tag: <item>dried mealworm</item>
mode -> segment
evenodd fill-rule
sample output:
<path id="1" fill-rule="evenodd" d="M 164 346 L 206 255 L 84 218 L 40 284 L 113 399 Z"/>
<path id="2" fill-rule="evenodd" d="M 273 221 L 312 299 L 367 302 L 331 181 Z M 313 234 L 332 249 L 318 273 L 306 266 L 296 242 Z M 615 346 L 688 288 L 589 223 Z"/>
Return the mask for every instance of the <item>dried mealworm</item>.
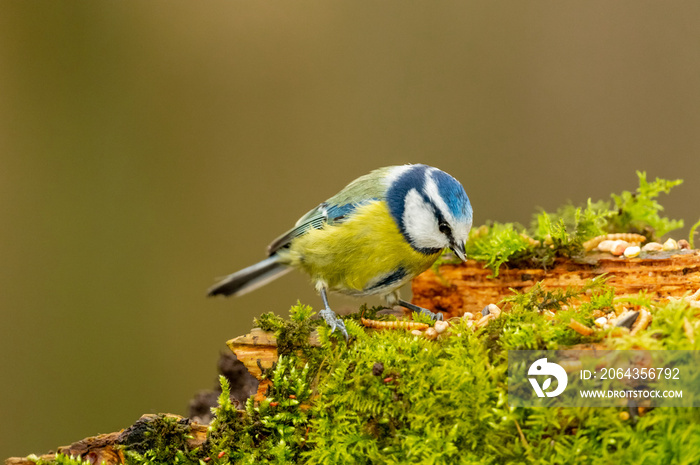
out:
<path id="1" fill-rule="evenodd" d="M 633 335 L 640 331 L 645 329 L 650 323 L 652 319 L 650 312 L 645 309 L 641 309 L 640 314 L 636 321 L 636 322 L 631 331 L 630 334 Z"/>
<path id="2" fill-rule="evenodd" d="M 584 243 L 583 246 L 586 251 L 590 251 L 597 247 L 602 241 L 607 240 L 620 240 L 632 243 L 640 244 L 646 240 L 645 236 L 639 234 L 629 233 L 615 233 L 613 234 L 608 234 L 595 237 Z"/>
<path id="3" fill-rule="evenodd" d="M 693 344 L 696 343 L 695 342 L 693 326 L 692 325 L 687 318 L 688 317 L 684 317 L 683 322 L 684 331 L 686 336 L 692 345 Z"/>
<path id="4" fill-rule="evenodd" d="M 572 318 L 568 326 L 572 329 L 581 334 L 585 336 L 591 335 L 594 331 L 593 329 L 585 325 L 584 325 L 577 321 Z"/>
<path id="5" fill-rule="evenodd" d="M 412 321 L 401 320 L 385 321 L 365 319 L 361 317 L 360 320 L 364 326 L 377 329 L 391 329 L 420 330 L 424 330 L 428 328 L 428 324 Z"/>

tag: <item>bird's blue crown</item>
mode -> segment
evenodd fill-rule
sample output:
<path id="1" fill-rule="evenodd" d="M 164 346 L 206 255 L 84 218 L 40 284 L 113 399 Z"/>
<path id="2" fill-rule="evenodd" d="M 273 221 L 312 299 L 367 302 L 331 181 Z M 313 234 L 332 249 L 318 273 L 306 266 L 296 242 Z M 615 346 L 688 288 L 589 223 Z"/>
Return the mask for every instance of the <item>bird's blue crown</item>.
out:
<path id="1" fill-rule="evenodd" d="M 456 232 L 450 228 L 454 226 L 459 234 L 459 239 L 463 241 L 471 225 L 472 210 L 468 197 L 461 184 L 447 173 L 426 165 L 410 165 L 396 168 L 395 178 L 391 179 L 386 196 L 386 200 L 390 211 L 404 237 L 415 249 L 427 254 L 437 253 L 446 245 L 436 237 L 438 227 L 449 226 L 446 231 L 451 233 Z M 456 240 L 450 233 L 447 239 Z M 408 213 L 407 208 L 411 209 Z"/>
<path id="2" fill-rule="evenodd" d="M 427 194 L 426 186 L 430 175 L 437 186 L 440 197 L 444 200 L 451 214 L 459 221 L 468 221 L 472 214 L 471 206 L 467 195 L 462 185 L 453 177 L 442 171 L 423 164 L 417 164 L 410 167 L 394 180 L 387 193 L 387 202 L 392 215 L 400 226 L 402 226 L 406 195 L 412 188 L 423 196 L 425 200 L 438 210 Z"/>

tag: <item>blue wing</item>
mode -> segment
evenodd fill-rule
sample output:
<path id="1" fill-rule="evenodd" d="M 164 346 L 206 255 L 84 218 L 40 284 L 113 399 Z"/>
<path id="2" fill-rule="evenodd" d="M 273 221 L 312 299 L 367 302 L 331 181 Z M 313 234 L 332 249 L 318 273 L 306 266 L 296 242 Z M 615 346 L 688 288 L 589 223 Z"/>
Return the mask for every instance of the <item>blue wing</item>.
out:
<path id="1" fill-rule="evenodd" d="M 300 218 L 293 229 L 290 230 L 273 241 L 268 247 L 268 255 L 272 255 L 279 250 L 288 246 L 293 239 L 302 235 L 312 229 L 321 229 L 327 224 L 332 225 L 339 224 L 352 215 L 356 208 L 374 199 L 369 199 L 363 202 L 340 205 L 329 205 L 326 201 Z"/>
<path id="2" fill-rule="evenodd" d="M 272 242 L 268 248 L 268 254 L 272 255 L 277 251 L 288 246 L 293 239 L 302 235 L 312 229 L 321 229 L 327 224 L 332 225 L 341 223 L 351 216 L 356 208 L 369 202 L 385 198 L 387 186 L 382 180 L 396 167 L 386 167 L 375 170 L 368 174 L 357 178 L 335 195 L 302 217 L 293 228 Z"/>

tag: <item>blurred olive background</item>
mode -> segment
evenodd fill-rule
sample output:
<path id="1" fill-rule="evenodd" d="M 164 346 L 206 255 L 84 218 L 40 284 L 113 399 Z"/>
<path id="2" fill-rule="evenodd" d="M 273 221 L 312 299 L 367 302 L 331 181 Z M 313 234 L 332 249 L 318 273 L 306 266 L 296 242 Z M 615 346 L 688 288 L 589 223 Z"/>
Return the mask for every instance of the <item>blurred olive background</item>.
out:
<path id="1" fill-rule="evenodd" d="M 262 258 L 268 242 L 289 227 L 301 215 L 358 176 L 382 165 L 421 162 L 441 167 L 462 181 L 474 205 L 476 225 L 488 220 L 528 222 L 537 207 L 552 209 L 569 199 L 577 203 L 637 187 L 636 170 L 647 170 L 649 177 L 684 178 L 686 183 L 661 200 L 669 217 L 686 219 L 686 229 L 675 234 L 680 239 L 700 216 L 700 3 L 627 1 L 550 2 L 246 1 L 62 1 L 6 0 L 0 4 L 0 379 L 0 457 L 41 453 L 84 437 L 125 428 L 146 412 L 185 413 L 193 392 L 215 385 L 217 357 L 227 339 L 247 331 L 255 315 L 272 310 L 284 314 L 297 299 L 318 307 L 319 301 L 303 275 L 291 274 L 263 290 L 235 300 L 205 299 L 205 291 L 214 279 Z M 333 298 L 338 311 L 361 302 Z"/>

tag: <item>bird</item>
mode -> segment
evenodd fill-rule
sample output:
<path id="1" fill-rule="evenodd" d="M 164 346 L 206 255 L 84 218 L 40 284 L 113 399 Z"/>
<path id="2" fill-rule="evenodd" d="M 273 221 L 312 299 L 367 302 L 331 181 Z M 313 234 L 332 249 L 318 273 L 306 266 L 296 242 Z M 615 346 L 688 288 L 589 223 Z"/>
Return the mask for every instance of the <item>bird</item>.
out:
<path id="1" fill-rule="evenodd" d="M 325 305 L 319 313 L 334 333 L 336 327 L 348 341 L 346 326 L 330 307 L 327 293 L 332 292 L 358 297 L 378 295 L 390 306 L 398 305 L 427 315 L 434 319 L 442 319 L 442 315 L 400 299 L 399 288 L 430 267 L 445 249 L 450 249 L 456 257 L 466 262 L 465 245 L 472 223 L 473 211 L 468 197 L 461 183 L 445 172 L 424 164 L 408 164 L 379 168 L 354 180 L 336 194 L 301 217 L 291 229 L 277 238 L 268 246 L 266 259 L 227 276 L 208 290 L 208 295 L 240 296 L 266 285 L 294 268 L 307 273 Z"/>

